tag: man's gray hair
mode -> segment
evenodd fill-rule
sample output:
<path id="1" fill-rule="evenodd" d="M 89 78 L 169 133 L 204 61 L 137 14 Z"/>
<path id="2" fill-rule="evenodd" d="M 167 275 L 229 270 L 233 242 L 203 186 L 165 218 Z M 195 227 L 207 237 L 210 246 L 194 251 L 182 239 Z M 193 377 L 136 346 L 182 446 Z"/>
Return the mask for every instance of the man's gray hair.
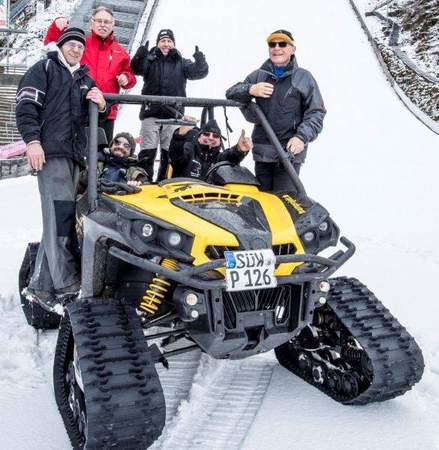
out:
<path id="1" fill-rule="evenodd" d="M 113 18 L 114 16 L 113 11 L 109 8 L 105 6 L 99 6 L 93 10 L 91 16 L 93 17 L 98 13 L 102 11 L 106 12 L 112 16 Z"/>

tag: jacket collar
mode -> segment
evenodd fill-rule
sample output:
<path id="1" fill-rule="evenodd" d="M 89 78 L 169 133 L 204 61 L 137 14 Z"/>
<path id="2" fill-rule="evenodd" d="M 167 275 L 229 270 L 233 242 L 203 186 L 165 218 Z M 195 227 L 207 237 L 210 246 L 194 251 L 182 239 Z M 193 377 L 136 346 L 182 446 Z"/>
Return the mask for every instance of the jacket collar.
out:
<path id="1" fill-rule="evenodd" d="M 114 35 L 113 31 L 108 37 L 104 39 L 99 36 L 93 31 L 91 31 L 91 32 L 88 39 L 92 41 L 94 43 L 105 44 L 103 45 L 110 46 L 114 41 Z"/>
<path id="2" fill-rule="evenodd" d="M 82 76 L 88 73 L 88 67 L 85 65 L 78 65 L 77 71 L 76 69 L 73 74 L 67 66 L 67 63 L 63 61 L 60 57 L 58 50 L 55 51 L 52 51 L 47 54 L 47 59 L 49 59 L 53 61 L 57 64 L 63 67 L 67 70 L 69 70 L 72 74 L 73 75 L 77 75 Z"/>
<path id="3" fill-rule="evenodd" d="M 215 159 L 216 155 L 220 153 L 220 147 L 210 148 L 208 146 L 199 144 L 200 143 L 196 142 L 195 149 L 195 151 L 199 158 L 205 161 L 211 162 L 210 161 Z"/>
<path id="4" fill-rule="evenodd" d="M 291 75 L 298 67 L 297 59 L 295 55 L 294 54 L 285 68 L 285 71 L 281 78 L 285 76 Z M 271 73 L 269 74 L 273 74 L 273 64 L 270 59 L 267 59 L 262 65 L 260 68 L 262 70 Z"/>
<path id="5" fill-rule="evenodd" d="M 182 57 L 179 51 L 175 48 L 171 50 L 170 54 L 169 54 L 166 56 L 163 55 L 163 54 L 158 47 L 153 48 L 156 49 L 155 51 L 158 59 L 163 60 L 177 60 L 182 58 Z"/>

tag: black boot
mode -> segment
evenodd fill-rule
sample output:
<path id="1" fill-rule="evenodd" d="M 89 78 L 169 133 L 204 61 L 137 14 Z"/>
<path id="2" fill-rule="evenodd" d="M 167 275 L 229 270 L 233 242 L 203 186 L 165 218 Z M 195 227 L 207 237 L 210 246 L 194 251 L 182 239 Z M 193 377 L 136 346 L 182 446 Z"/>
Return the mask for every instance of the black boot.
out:
<path id="1" fill-rule="evenodd" d="M 161 149 L 160 162 L 159 170 L 158 171 L 157 182 L 159 182 L 167 178 L 167 172 L 169 161 L 169 153 L 167 149 Z"/>
<path id="2" fill-rule="evenodd" d="M 154 168 L 154 162 L 157 151 L 157 147 L 153 149 L 144 149 L 139 152 L 138 157 L 138 161 L 137 165 L 145 170 L 148 175 L 150 180 L 152 181 L 153 180 Z"/>

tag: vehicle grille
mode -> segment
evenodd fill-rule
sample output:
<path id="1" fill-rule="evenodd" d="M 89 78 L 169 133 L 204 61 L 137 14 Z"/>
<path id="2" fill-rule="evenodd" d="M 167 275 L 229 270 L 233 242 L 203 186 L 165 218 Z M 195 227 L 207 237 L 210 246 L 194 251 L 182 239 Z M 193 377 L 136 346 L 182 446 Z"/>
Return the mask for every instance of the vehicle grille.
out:
<path id="1" fill-rule="evenodd" d="M 292 291 L 292 286 L 285 285 L 274 288 L 255 290 L 227 292 L 225 290 L 223 294 L 224 314 L 225 324 L 226 328 L 231 329 L 236 328 L 236 317 L 238 313 L 260 311 L 272 310 L 276 324 L 280 325 L 284 323 L 288 320 L 290 313 L 290 303 Z"/>
<path id="2" fill-rule="evenodd" d="M 284 255 L 295 254 L 297 249 L 293 243 L 287 243 L 283 244 L 273 245 L 272 249 L 273 249 L 274 254 L 278 256 L 280 255 Z"/>
<path id="3" fill-rule="evenodd" d="M 205 192 L 207 193 L 188 194 L 178 197 L 183 201 L 187 203 L 205 203 L 219 201 L 229 203 L 233 203 L 235 204 L 240 203 L 242 196 L 237 194 L 233 194 L 225 192 Z"/>
<path id="4" fill-rule="evenodd" d="M 238 247 L 217 246 L 208 246 L 205 252 L 209 259 L 214 260 L 219 259 L 223 259 L 224 257 L 224 252 L 227 251 L 235 251 L 242 250 Z"/>
<path id="5" fill-rule="evenodd" d="M 224 251 L 239 251 L 244 249 L 238 247 L 216 246 L 207 246 L 205 254 L 212 260 L 220 259 L 224 258 Z M 286 243 L 284 244 L 278 244 L 272 246 L 273 252 L 276 256 L 282 255 L 295 254 L 297 249 L 293 243 Z"/>

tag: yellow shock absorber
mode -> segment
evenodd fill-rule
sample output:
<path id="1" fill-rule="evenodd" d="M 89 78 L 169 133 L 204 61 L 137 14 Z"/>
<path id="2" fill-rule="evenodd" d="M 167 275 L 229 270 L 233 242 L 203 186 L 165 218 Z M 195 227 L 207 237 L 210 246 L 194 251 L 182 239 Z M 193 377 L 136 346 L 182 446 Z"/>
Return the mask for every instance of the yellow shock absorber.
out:
<path id="1" fill-rule="evenodd" d="M 139 309 L 151 315 L 155 314 L 166 295 L 168 290 L 171 283 L 165 276 L 156 273 L 154 278 L 151 280 L 139 306 Z M 161 266 L 171 270 L 177 270 L 177 261 L 169 258 L 164 258 L 160 264 Z"/>

